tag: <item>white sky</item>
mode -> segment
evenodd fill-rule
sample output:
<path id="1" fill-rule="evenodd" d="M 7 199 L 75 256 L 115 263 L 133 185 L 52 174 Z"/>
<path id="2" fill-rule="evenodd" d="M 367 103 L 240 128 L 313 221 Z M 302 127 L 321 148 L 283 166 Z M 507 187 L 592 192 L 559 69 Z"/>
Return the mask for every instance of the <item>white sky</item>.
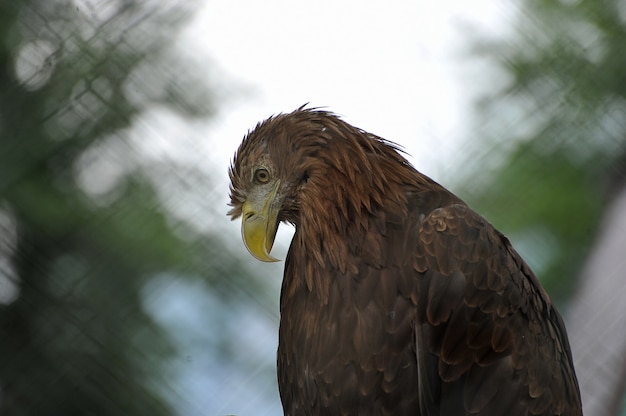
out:
<path id="1" fill-rule="evenodd" d="M 467 115 L 479 80 L 466 79 L 469 59 L 462 59 L 469 50 L 471 34 L 494 34 L 500 32 L 514 10 L 511 3 L 492 0 L 408 1 L 319 0 L 315 2 L 268 0 L 219 1 L 207 0 L 181 39 L 181 44 L 186 50 L 210 58 L 208 65 L 216 65 L 232 84 L 241 86 L 241 91 L 232 90 L 234 97 L 224 102 L 208 134 L 211 152 L 217 152 L 227 163 L 247 130 L 271 114 L 290 111 L 308 101 L 314 106 L 325 106 L 359 127 L 405 146 L 417 168 L 432 173 L 444 168 L 446 154 L 464 136 Z"/>

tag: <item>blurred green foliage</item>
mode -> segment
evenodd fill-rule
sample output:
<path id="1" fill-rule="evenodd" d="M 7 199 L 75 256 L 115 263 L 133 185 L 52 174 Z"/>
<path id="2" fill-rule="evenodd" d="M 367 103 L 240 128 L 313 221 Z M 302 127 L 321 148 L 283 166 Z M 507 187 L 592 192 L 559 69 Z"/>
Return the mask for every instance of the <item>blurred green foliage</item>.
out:
<path id="1" fill-rule="evenodd" d="M 167 181 L 166 175 L 182 170 L 165 160 L 142 170 L 140 155 L 129 146 L 129 132 L 145 111 L 158 105 L 183 117 L 211 117 L 215 99 L 184 58 L 173 50 L 177 29 L 190 12 L 178 2 L 117 1 L 24 0 L 0 2 L 0 415 L 92 414 L 97 415 L 163 415 L 176 413 L 166 391 L 173 373 L 165 364 L 177 353 L 177 344 L 146 309 L 144 291 L 153 283 L 161 289 L 151 294 L 151 307 L 158 307 L 168 292 L 168 279 L 193 280 L 200 287 L 208 287 L 224 305 L 242 293 L 258 302 L 269 290 L 261 281 L 249 279 L 254 273 L 232 256 L 217 230 L 203 235 L 174 218 L 164 205 L 158 187 Z M 533 1 L 523 3 L 514 37 L 503 42 L 481 41 L 475 52 L 494 61 L 501 70 L 499 88 L 480 103 L 475 149 L 467 148 L 466 179 L 459 194 L 510 237 L 556 299 L 562 302 L 571 292 L 616 178 L 624 177 L 626 124 L 626 53 L 626 7 L 622 0 Z M 225 308 L 219 316 L 206 317 L 215 326 L 205 329 L 223 355 L 234 354 L 232 343 L 241 322 L 228 315 L 234 308 Z M 113 152 L 120 165 L 101 172 L 97 166 L 105 152 Z M 191 183 L 210 187 L 210 181 L 192 168 L 185 172 Z"/>
<path id="2" fill-rule="evenodd" d="M 615 178 L 624 175 L 624 156 L 626 152 L 626 79 L 623 75 L 626 67 L 626 7 L 621 0 L 589 0 L 573 1 L 536 0 L 522 3 L 512 37 L 503 41 L 484 40 L 477 43 L 476 52 L 500 69 L 499 77 L 492 77 L 492 85 L 501 85 L 479 103 L 476 133 L 481 139 L 466 164 L 472 167 L 462 192 L 467 201 L 507 234 L 535 270 L 551 295 L 561 303 L 573 292 L 579 271 L 595 236 L 595 230 L 613 189 Z"/>
<path id="3" fill-rule="evenodd" d="M 150 169 L 141 170 L 141 153 L 128 144 L 130 129 L 146 109 L 159 105 L 186 118 L 212 116 L 212 95 L 188 63 L 174 50 L 175 32 L 191 10 L 177 4 L 131 0 L 100 3 L 62 0 L 0 1 L 0 415 L 164 415 L 176 413 L 163 393 L 171 382 L 162 365 L 177 352 L 172 341 L 145 308 L 142 291 L 154 277 L 166 274 L 184 279 L 199 279 L 218 292 L 220 286 L 241 284 L 255 291 L 255 285 L 241 282 L 252 273 L 233 258 L 218 236 L 201 234 L 175 220 L 159 198 L 155 185 L 162 181 L 151 174 L 176 170 L 168 161 L 154 162 Z M 107 149 L 120 165 L 94 171 Z M 232 291 L 222 290 L 225 300 Z M 190 169 L 187 174 L 202 175 Z"/>

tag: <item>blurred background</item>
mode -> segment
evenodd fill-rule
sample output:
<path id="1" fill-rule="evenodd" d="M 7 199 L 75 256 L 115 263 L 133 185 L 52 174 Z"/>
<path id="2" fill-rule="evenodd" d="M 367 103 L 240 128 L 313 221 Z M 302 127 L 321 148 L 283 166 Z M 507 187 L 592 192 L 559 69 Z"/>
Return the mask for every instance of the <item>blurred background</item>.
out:
<path id="1" fill-rule="evenodd" d="M 340 2 L 120 0 L 0 0 L 0 415 L 282 415 L 276 384 L 275 355 L 282 264 L 255 263 L 240 241 L 239 224 L 227 221 L 228 165 L 245 132 L 272 113 L 287 112 L 307 102 L 340 113 L 350 123 L 403 145 L 416 168 L 453 190 L 510 237 L 545 286 L 565 317 L 587 415 L 626 415 L 626 1 L 617 0 L 450 1 L 438 6 L 426 1 L 344 1 Z M 293 230 L 283 225 L 273 254 L 283 259 Z"/>

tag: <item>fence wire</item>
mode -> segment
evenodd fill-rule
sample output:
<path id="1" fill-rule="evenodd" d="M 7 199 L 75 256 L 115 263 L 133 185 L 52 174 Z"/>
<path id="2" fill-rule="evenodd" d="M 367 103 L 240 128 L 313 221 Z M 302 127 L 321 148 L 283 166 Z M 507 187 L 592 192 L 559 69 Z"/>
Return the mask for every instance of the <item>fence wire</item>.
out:
<path id="1" fill-rule="evenodd" d="M 176 46 L 176 36 L 195 8 L 190 2 L 65 0 L 33 0 L 0 2 L 0 332 L 0 415 L 88 414 L 93 415 L 147 415 L 280 414 L 274 364 L 278 315 L 277 300 L 279 281 L 268 279 L 235 254 L 231 226 L 223 225 L 225 189 L 216 187 L 215 172 L 205 167 L 211 148 L 183 125 L 213 117 L 221 97 L 188 53 Z M 472 179 L 455 184 L 471 205 L 505 231 L 534 268 L 565 314 L 587 415 L 625 416 L 626 348 L 624 298 L 624 212 L 626 107 L 625 56 L 626 9 L 621 1 L 581 2 L 530 2 L 521 8 L 517 38 L 477 42 L 476 55 L 490 60 L 508 80 L 476 109 L 476 130 L 468 133 L 467 158 L 457 176 Z"/>

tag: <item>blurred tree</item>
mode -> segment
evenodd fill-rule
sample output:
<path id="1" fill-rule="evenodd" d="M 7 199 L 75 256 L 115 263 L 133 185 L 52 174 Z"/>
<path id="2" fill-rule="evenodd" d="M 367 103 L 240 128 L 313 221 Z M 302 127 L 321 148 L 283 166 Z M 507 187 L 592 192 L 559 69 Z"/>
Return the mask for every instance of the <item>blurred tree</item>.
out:
<path id="1" fill-rule="evenodd" d="M 468 164 L 472 167 L 463 191 L 467 200 L 510 236 L 516 246 L 529 261 L 553 298 L 572 313 L 566 315 L 585 414 L 614 416 L 625 413 L 626 363 L 623 315 L 626 311 L 622 299 L 624 280 L 623 255 L 616 254 L 614 244 L 623 233 L 623 221 L 618 209 L 623 204 L 616 196 L 623 195 L 626 172 L 626 57 L 623 51 L 626 40 L 626 3 L 622 0 L 583 0 L 575 1 L 535 0 L 521 3 L 513 38 L 501 43 L 480 42 L 479 55 L 495 59 L 502 70 L 499 77 L 490 76 L 491 86 L 501 81 L 502 88 L 485 98 L 479 107 L 481 116 L 477 134 L 486 138 L 469 153 Z M 582 274 L 583 263 L 596 242 L 593 256 Z M 598 237 L 598 225 L 605 215 L 604 232 Z M 616 234 L 611 227 L 622 227 Z"/>
<path id="2" fill-rule="evenodd" d="M 481 100 L 477 135 L 485 139 L 469 154 L 468 163 L 474 169 L 464 187 L 466 199 L 515 240 L 519 249 L 528 253 L 532 265 L 549 292 L 561 303 L 574 291 L 578 272 L 594 238 L 597 225 L 611 191 L 610 179 L 620 167 L 619 159 L 625 153 L 626 123 L 626 79 L 621 74 L 626 65 L 626 56 L 622 52 L 626 39 L 626 8 L 621 0 L 563 2 L 552 0 L 536 0 L 522 4 L 513 37 L 503 42 L 483 41 L 478 43 L 478 55 L 495 61 L 501 72 L 491 77 L 491 89 L 500 82 L 501 87 Z"/>
<path id="3" fill-rule="evenodd" d="M 212 286 L 236 284 L 238 277 L 252 274 L 231 258 L 218 237 L 201 235 L 175 222 L 159 198 L 154 186 L 161 181 L 153 173 L 170 174 L 178 167 L 161 161 L 141 170 L 141 155 L 128 138 L 132 126 L 147 107 L 161 106 L 188 118 L 212 115 L 211 96 L 185 60 L 173 50 L 174 31 L 190 10 L 164 2 L 144 2 L 140 0 L 104 2 L 60 0 L 0 1 L 0 415 L 134 415 L 166 415 L 174 412 L 162 394 L 168 375 L 159 365 L 175 351 L 164 331 L 143 308 L 142 287 L 156 275 L 200 276 Z M 188 178 L 199 175 L 187 166 Z M 219 250 L 220 257 L 206 256 Z"/>

